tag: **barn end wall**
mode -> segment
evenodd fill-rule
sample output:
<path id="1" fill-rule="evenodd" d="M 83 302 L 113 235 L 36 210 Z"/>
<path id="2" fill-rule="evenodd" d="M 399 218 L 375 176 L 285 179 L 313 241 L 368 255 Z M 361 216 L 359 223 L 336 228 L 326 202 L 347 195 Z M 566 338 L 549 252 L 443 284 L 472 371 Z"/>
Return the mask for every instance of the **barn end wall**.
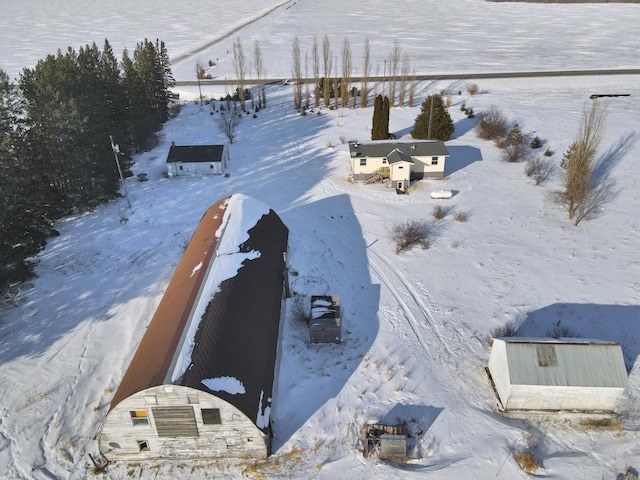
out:
<path id="1" fill-rule="evenodd" d="M 120 402 L 107 416 L 98 437 L 100 451 L 109 459 L 138 460 L 161 458 L 246 458 L 263 459 L 267 457 L 268 438 L 251 420 L 234 406 L 210 393 L 178 385 L 160 385 L 134 394 Z M 219 411 L 220 422 L 215 424 L 204 424 L 202 409 L 215 409 Z M 131 411 L 146 411 L 147 421 L 137 419 L 134 426 Z M 160 419 L 168 413 L 171 418 Z"/>

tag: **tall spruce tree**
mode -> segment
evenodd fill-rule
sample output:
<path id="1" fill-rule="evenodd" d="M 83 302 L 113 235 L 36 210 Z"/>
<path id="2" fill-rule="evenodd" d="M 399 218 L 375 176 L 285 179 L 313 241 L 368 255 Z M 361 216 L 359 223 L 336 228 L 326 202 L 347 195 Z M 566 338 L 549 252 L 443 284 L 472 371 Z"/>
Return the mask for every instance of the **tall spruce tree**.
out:
<path id="1" fill-rule="evenodd" d="M 416 139 L 437 139 L 443 141 L 449 140 L 454 131 L 454 124 L 441 96 L 437 94 L 429 96 L 422 104 L 421 109 L 421 113 L 416 117 L 411 136 Z"/>
<path id="2" fill-rule="evenodd" d="M 21 96 L 18 87 L 9 81 L 9 77 L 0 69 L 0 223 L 2 227 L 0 231 L 0 291 L 12 282 L 24 280 L 31 274 L 31 264 L 26 260 L 42 248 L 53 223 L 47 215 L 46 206 L 39 198 L 43 188 L 38 181 L 39 169 L 29 158 L 24 149 L 24 114 L 21 107 Z"/>

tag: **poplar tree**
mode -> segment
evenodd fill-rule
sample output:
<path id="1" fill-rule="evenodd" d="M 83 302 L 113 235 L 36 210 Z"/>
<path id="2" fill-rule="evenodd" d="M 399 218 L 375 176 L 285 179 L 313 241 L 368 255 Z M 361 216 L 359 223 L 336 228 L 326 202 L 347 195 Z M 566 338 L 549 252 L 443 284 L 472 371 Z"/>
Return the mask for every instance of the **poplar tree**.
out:
<path id="1" fill-rule="evenodd" d="M 371 69 L 371 57 L 370 44 L 368 39 L 365 39 L 364 49 L 363 56 L 363 70 L 361 87 L 360 96 L 360 105 L 362 109 L 368 107 L 368 83 L 370 75 Z"/>

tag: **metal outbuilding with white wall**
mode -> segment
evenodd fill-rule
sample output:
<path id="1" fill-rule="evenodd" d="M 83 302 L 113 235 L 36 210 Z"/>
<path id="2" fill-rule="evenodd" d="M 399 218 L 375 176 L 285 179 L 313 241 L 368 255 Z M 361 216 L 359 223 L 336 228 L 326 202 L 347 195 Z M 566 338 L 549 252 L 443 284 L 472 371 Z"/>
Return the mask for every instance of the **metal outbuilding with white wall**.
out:
<path id="1" fill-rule="evenodd" d="M 561 339 L 546 338 L 540 339 L 514 338 L 498 338 L 493 340 L 488 368 L 501 403 L 504 410 L 541 410 L 614 411 L 620 397 L 629 384 L 621 348 L 617 343 L 573 338 Z"/>

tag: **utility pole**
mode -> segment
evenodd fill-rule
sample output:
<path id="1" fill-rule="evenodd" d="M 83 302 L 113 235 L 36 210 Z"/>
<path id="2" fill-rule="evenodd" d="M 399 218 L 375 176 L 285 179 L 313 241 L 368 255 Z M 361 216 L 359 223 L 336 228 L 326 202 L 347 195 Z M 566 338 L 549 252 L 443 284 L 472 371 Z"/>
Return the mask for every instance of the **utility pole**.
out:
<path id="1" fill-rule="evenodd" d="M 118 156 L 119 152 L 119 146 L 114 144 L 113 137 L 109 135 L 111 146 L 114 156 L 118 171 L 125 194 L 127 202 L 130 209 L 131 205 L 129 198 L 126 186 L 122 172 Z"/>

